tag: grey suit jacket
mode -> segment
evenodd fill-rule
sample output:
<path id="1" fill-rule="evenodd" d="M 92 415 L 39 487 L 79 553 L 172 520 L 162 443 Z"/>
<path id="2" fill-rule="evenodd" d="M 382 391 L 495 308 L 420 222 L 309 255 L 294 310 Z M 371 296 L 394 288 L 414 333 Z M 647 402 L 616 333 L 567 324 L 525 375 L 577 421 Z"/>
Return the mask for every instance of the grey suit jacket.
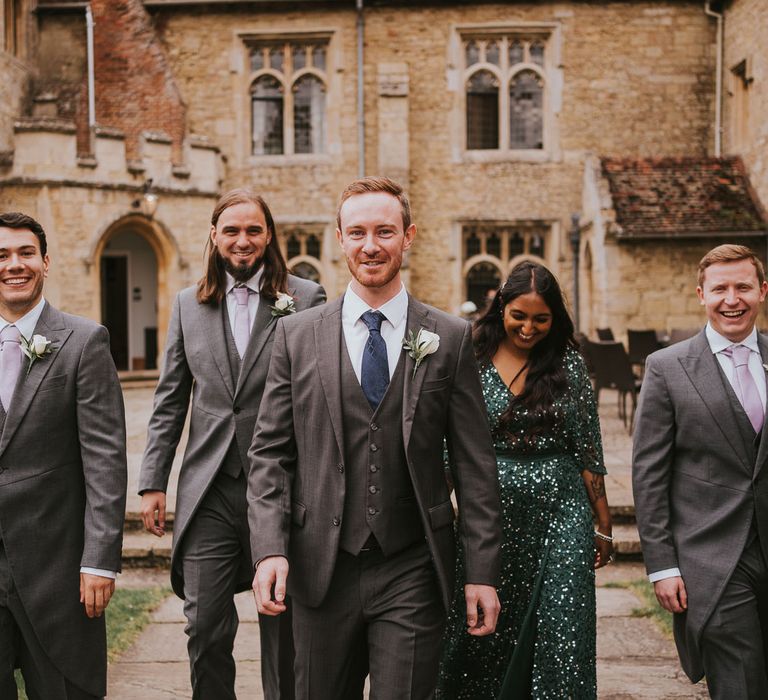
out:
<path id="1" fill-rule="evenodd" d="M 266 389 L 271 401 L 261 410 L 249 455 L 251 462 L 248 490 L 252 554 L 255 562 L 269 555 L 287 555 L 290 564 L 289 593 L 307 606 L 318 606 L 327 594 L 338 551 L 345 494 L 345 470 L 337 468 L 343 463 L 344 445 L 341 404 L 340 353 L 342 349 L 341 298 L 331 303 L 278 323 Z M 468 323 L 409 298 L 407 328 L 416 334 L 421 327 L 440 335 L 439 350 L 425 359 L 414 374 L 414 359 L 405 357 L 402 427 L 407 463 L 445 606 L 449 606 L 454 584 L 454 513 L 444 472 L 444 437 L 447 442 L 460 511 L 459 534 L 466 558 L 467 582 L 497 585 L 501 539 L 499 490 L 495 457 Z"/>
<path id="2" fill-rule="evenodd" d="M 46 303 L 34 332 L 52 340 L 51 353 L 36 361 L 26 375 L 26 357 L 0 439 L 0 532 L 21 601 L 38 638 L 55 666 L 75 685 L 98 697 L 106 694 L 106 650 L 104 618 L 89 619 L 79 599 L 80 566 L 120 571 L 126 488 L 125 420 L 122 393 L 111 356 L 107 329 L 91 321 L 60 312 Z"/>
<path id="3" fill-rule="evenodd" d="M 240 451 L 243 467 L 247 469 L 247 455 L 262 397 L 276 324 L 268 302 L 260 300 L 247 352 L 242 361 L 238 384 L 233 385 L 222 321 L 222 311 L 219 305 L 199 304 L 196 298 L 196 286 L 181 291 L 176 298 L 169 327 L 163 368 L 156 391 L 139 481 L 139 492 L 150 490 L 165 491 L 176 450 L 191 402 L 190 433 L 179 476 L 173 540 L 171 581 L 176 594 L 183 598 L 183 579 L 178 557 L 185 531 L 218 471 L 234 435 Z M 325 301 L 325 291 L 315 283 L 289 275 L 288 291 L 293 297 L 298 311 Z M 238 590 L 249 589 L 253 576 L 252 568 L 246 564 L 239 575 Z"/>
<path id="4" fill-rule="evenodd" d="M 633 483 L 637 520 L 648 573 L 679 567 L 688 593 L 688 612 L 675 615 L 675 636 L 683 668 L 694 683 L 703 676 L 700 646 L 701 633 L 743 551 L 755 514 L 763 550 L 768 544 L 768 489 L 763 471 L 768 454 L 768 426 L 764 426 L 756 460 L 744 438 L 737 416 L 744 411 L 729 395 L 703 330 L 697 336 L 652 354 L 647 361 L 634 435 Z M 759 334 L 759 344 L 764 363 L 768 361 L 768 339 Z"/>

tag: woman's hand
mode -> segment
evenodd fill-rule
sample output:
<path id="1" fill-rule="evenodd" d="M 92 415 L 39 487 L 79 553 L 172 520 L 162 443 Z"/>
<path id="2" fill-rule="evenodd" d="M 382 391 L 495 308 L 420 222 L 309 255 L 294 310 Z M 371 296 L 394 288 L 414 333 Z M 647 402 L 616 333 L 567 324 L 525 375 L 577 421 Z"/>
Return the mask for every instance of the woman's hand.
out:
<path id="1" fill-rule="evenodd" d="M 596 534 L 594 539 L 595 547 L 595 557 L 594 568 L 599 569 L 613 561 L 613 542 L 605 539 L 601 538 Z M 606 533 L 600 533 L 609 536 L 610 538 L 610 534 Z"/>

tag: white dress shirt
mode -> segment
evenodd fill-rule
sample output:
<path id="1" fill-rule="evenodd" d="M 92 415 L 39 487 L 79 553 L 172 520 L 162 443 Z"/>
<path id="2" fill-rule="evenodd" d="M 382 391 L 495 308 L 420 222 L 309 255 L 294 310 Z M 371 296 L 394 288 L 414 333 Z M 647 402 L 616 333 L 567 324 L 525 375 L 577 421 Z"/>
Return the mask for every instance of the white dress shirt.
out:
<path id="1" fill-rule="evenodd" d="M 361 318 L 362 314 L 373 309 L 351 289 L 351 283 L 345 293 L 342 308 L 342 327 L 348 354 L 358 381 L 361 381 L 362 357 L 369 334 L 368 328 Z M 385 318 L 382 322 L 380 332 L 386 344 L 387 350 L 389 375 L 391 380 L 403 349 L 402 342 L 405 335 L 407 322 L 408 296 L 404 286 L 400 290 L 393 298 L 375 310 L 382 313 Z"/>
<path id="2" fill-rule="evenodd" d="M 23 337 L 27 340 L 31 338 L 44 308 L 45 304 L 45 299 L 41 297 L 40 301 L 28 312 L 18 320 L 12 324 L 0 316 L 0 332 L 8 325 L 15 325 Z M 80 572 L 104 577 L 114 579 L 116 578 L 116 572 L 88 567 L 81 567 Z"/>
<path id="3" fill-rule="evenodd" d="M 242 285 L 247 287 L 255 293 L 248 294 L 249 326 L 249 331 L 251 330 L 256 316 L 260 300 L 260 292 L 264 269 L 263 263 L 257 272 L 248 280 Z M 232 290 L 238 284 L 230 274 L 226 271 L 226 292 L 225 297 L 230 325 L 233 332 L 235 328 L 235 313 L 237 302 Z"/>
<path id="4" fill-rule="evenodd" d="M 734 343 L 720 334 L 708 323 L 705 330 L 706 337 L 711 350 L 718 361 L 727 379 L 738 396 L 735 367 L 732 359 L 722 352 L 734 344 L 747 346 L 751 350 L 748 362 L 748 368 L 754 379 L 762 404 L 766 406 L 766 372 L 763 366 L 759 348 L 756 328 L 743 340 L 739 343 Z M 653 582 L 682 575 L 678 568 L 671 568 L 649 574 L 649 580 Z"/>

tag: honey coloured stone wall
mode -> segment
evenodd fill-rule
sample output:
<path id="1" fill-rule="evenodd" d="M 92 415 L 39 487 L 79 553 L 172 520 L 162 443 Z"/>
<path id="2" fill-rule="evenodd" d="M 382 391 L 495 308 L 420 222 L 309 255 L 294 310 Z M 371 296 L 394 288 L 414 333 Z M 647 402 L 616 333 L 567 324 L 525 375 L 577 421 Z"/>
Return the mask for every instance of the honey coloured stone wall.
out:
<path id="1" fill-rule="evenodd" d="M 723 145 L 724 153 L 741 155 L 749 172 L 752 183 L 764 206 L 768 200 L 768 107 L 768 55 L 765 38 L 768 34 L 768 16 L 764 0 L 734 0 L 726 4 L 724 30 L 724 118 Z"/>
<path id="2" fill-rule="evenodd" d="M 700 2 L 529 3 L 505 4 L 398 5 L 365 10 L 366 172 L 380 173 L 379 154 L 389 155 L 386 138 L 408 162 L 399 165 L 388 158 L 382 167 L 403 180 L 410 193 L 419 234 L 409 261 L 409 283 L 413 292 L 430 303 L 455 311 L 466 295 L 462 275 L 461 228 L 464 222 L 485 221 L 505 222 L 534 221 L 548 227 L 545 261 L 559 273 L 566 289 L 571 289 L 570 254 L 566 239 L 571 213 L 580 211 L 582 162 L 586 154 L 659 155 L 705 155 L 712 144 L 715 24 L 705 16 Z M 358 175 L 355 12 L 307 5 L 300 11 L 265 11 L 239 5 L 217 10 L 210 5 L 202 9 L 150 6 L 155 27 L 165 47 L 172 72 L 188 110 L 190 129 L 210 134 L 228 159 L 224 187 L 252 184 L 263 192 L 279 223 L 313 222 L 325 225 L 329 293 L 340 292 L 349 277 L 332 236 L 336 199 L 343 186 Z M 483 154 L 467 156 L 462 147 L 464 80 L 461 73 L 461 32 L 467 29 L 544 26 L 552 33 L 551 49 L 558 57 L 552 76 L 548 149 L 536 159 Z M 296 156 L 250 156 L 250 70 L 246 46 L 248 38 L 314 33 L 329 35 L 328 73 L 327 146 L 324 154 Z M 382 86 L 382 75 L 401 70 L 404 93 L 390 94 Z"/>

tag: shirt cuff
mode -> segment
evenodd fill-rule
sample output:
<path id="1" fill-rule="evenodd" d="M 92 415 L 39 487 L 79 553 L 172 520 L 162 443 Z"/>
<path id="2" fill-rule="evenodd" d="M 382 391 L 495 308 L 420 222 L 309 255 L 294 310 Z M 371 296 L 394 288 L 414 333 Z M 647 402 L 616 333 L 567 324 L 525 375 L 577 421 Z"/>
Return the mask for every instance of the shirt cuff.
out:
<path id="1" fill-rule="evenodd" d="M 661 580 L 674 577 L 681 577 L 681 571 L 676 567 L 671 568 L 652 573 L 648 575 L 648 578 L 651 583 L 654 583 Z"/>
<path id="2" fill-rule="evenodd" d="M 115 580 L 117 576 L 115 572 L 107 570 L 100 569 L 88 567 L 80 567 L 80 573 L 81 573 L 99 576 Z"/>

